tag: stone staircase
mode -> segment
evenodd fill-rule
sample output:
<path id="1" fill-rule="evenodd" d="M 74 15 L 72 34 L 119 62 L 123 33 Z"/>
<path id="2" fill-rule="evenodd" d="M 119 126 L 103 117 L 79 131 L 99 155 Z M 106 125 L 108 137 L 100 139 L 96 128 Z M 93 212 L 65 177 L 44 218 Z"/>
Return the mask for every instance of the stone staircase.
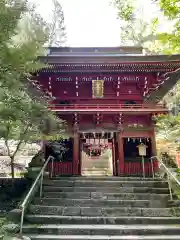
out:
<path id="1" fill-rule="evenodd" d="M 163 240 L 180 239 L 180 225 L 179 208 L 180 204 L 179 200 L 169 201 L 168 183 L 159 179 L 126 178 L 114 177 L 62 177 L 64 178 L 44 179 L 44 195 L 42 200 L 35 198 L 32 203 L 27 214 L 25 216 L 25 222 L 23 228 L 23 234 L 33 240 L 55 240 L 59 239 L 64 240 L 79 240 L 84 239 L 103 240 L 107 239 L 120 240 L 144 239 L 155 240 Z"/>
<path id="2" fill-rule="evenodd" d="M 96 158 L 95 158 L 88 156 L 83 152 L 82 159 L 81 172 L 82 176 L 113 176 L 113 175 L 112 156 L 108 155 L 108 154 L 100 156 Z M 107 151 L 108 153 L 108 150 Z"/>
<path id="3" fill-rule="evenodd" d="M 108 169 L 110 168 L 97 168 L 93 167 L 95 168 L 85 168 L 81 170 L 82 177 L 83 176 L 112 176 L 113 174 L 111 170 Z"/>

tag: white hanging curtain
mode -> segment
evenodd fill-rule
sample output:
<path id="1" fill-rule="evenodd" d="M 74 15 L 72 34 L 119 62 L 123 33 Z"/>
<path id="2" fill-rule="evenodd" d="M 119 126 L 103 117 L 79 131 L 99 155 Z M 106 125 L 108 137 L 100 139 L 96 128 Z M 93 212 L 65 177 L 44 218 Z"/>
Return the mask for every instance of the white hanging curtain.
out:
<path id="1" fill-rule="evenodd" d="M 104 139 L 104 144 L 107 145 L 108 145 L 108 139 Z"/>
<path id="2" fill-rule="evenodd" d="M 99 145 L 99 139 L 95 139 L 95 144 L 98 145 Z"/>
<path id="3" fill-rule="evenodd" d="M 94 139 L 89 139 L 89 143 L 93 145 L 94 143 Z"/>

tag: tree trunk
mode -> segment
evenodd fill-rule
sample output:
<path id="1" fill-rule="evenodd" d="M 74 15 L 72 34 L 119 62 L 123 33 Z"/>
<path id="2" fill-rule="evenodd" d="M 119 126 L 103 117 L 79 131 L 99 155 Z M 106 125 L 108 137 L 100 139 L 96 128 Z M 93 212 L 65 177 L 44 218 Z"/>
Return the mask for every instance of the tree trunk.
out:
<path id="1" fill-rule="evenodd" d="M 15 173 L 14 172 L 14 162 L 15 154 L 11 155 L 10 150 L 8 143 L 8 140 L 5 140 L 5 144 L 7 148 L 8 156 L 10 157 L 10 161 L 11 171 L 12 182 L 14 182 Z"/>
<path id="2" fill-rule="evenodd" d="M 11 158 L 10 164 L 11 168 L 11 172 L 12 180 L 13 182 L 15 177 L 14 164 L 14 156 L 9 157 Z"/>

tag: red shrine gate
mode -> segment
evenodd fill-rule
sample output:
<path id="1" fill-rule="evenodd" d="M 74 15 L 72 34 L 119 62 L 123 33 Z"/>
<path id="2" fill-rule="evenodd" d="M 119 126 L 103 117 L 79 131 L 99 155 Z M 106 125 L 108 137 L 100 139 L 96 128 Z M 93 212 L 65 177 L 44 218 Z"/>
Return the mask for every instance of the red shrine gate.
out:
<path id="1" fill-rule="evenodd" d="M 175 83 L 177 79 L 168 74 L 176 71 L 180 66 L 180 56 L 143 56 L 141 50 L 143 49 L 132 47 L 124 47 L 121 48 L 51 48 L 48 56 L 40 57 L 41 61 L 48 64 L 48 66 L 35 75 L 36 83 L 46 94 L 50 96 L 49 105 L 50 109 L 67 122 L 70 135 L 70 139 L 65 141 L 72 145 L 71 146 L 68 153 L 65 153 L 63 160 L 55 162 L 54 174 L 67 174 L 80 175 L 82 172 L 82 166 L 85 158 L 88 163 L 88 159 L 97 162 L 104 156 L 106 151 L 109 159 L 111 158 L 112 170 L 113 175 L 142 175 L 142 164 L 137 147 L 140 143 L 144 143 L 147 147 L 147 153 L 145 157 L 145 169 L 146 175 L 152 175 L 152 168 L 150 160 L 151 156 L 156 155 L 156 149 L 153 116 L 159 114 L 166 114 L 168 111 L 164 104 L 158 104 L 159 101 L 164 95 Z M 154 171 L 158 165 L 154 161 Z"/>

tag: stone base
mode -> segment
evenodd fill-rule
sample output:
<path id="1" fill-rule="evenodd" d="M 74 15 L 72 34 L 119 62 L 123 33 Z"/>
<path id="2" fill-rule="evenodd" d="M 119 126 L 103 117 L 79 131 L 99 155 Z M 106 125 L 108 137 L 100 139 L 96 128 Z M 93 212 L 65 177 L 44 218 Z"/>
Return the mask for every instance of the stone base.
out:
<path id="1" fill-rule="evenodd" d="M 22 213 L 21 209 L 13 209 L 13 210 L 9 212 L 7 217 L 10 222 L 11 220 L 11 222 L 19 224 L 21 217 L 21 213 Z"/>
<path id="2" fill-rule="evenodd" d="M 17 236 L 19 235 L 15 236 L 7 235 L 5 236 L 4 236 L 3 240 L 31 240 L 29 237 L 25 236 Z"/>

